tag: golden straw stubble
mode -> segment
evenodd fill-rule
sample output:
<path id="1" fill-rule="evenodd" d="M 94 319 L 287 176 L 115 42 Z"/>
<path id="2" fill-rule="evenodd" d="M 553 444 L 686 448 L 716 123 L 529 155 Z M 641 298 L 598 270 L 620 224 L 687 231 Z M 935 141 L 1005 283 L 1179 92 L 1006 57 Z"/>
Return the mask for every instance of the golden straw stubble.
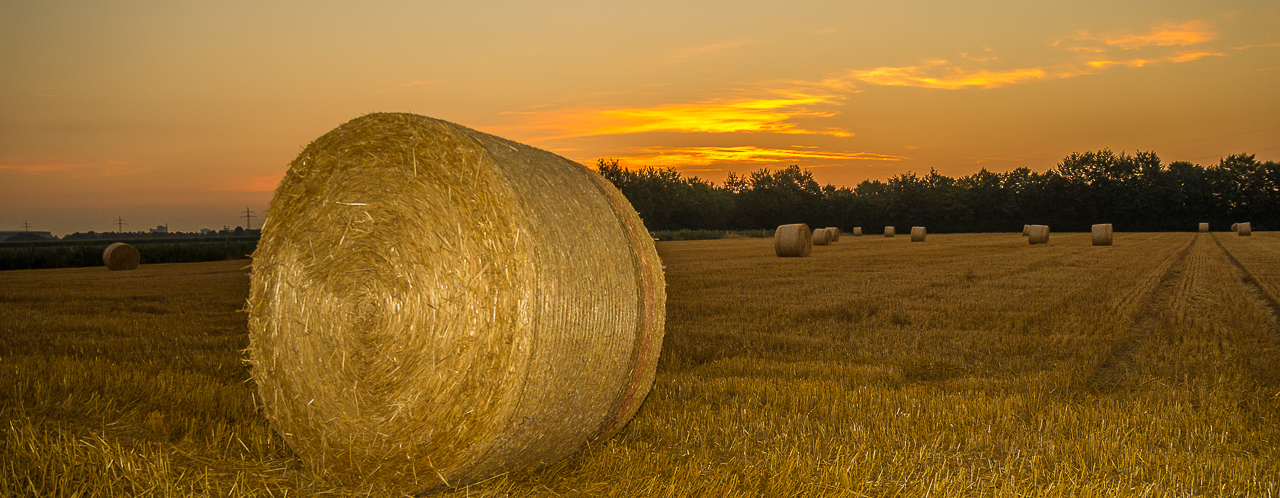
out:
<path id="1" fill-rule="evenodd" d="M 652 385 L 662 339 L 665 311 L 665 283 L 652 239 L 625 198 L 597 173 L 560 156 L 443 121 L 416 115 L 380 113 L 359 117 L 314 140 L 291 164 L 272 201 L 253 262 L 249 303 L 249 360 L 263 408 L 273 427 L 313 471 L 331 481 L 358 488 L 414 492 L 463 485 L 505 472 L 557 461 L 618 431 L 635 413 Z"/>
<path id="2" fill-rule="evenodd" d="M 813 242 L 813 233 L 805 223 L 781 225 L 775 231 L 775 254 L 779 257 L 807 257 L 811 255 Z"/>
<path id="3" fill-rule="evenodd" d="M 140 253 L 134 246 L 121 242 L 117 242 L 109 245 L 103 252 L 103 260 L 105 265 L 109 270 L 116 271 L 124 271 L 136 269 L 140 263 Z"/>

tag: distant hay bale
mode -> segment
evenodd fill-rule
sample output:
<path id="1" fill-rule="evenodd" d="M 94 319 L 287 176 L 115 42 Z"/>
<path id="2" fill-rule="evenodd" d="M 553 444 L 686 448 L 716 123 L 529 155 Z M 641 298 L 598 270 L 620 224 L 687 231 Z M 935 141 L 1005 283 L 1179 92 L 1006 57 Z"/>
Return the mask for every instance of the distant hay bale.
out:
<path id="1" fill-rule="evenodd" d="M 1030 232 L 1030 229 L 1032 225 L 1026 224 L 1024 224 L 1022 231 L 1022 236 L 1029 236 Z"/>
<path id="2" fill-rule="evenodd" d="M 662 343 L 665 312 L 665 277 L 651 237 L 626 199 L 598 173 L 554 154 L 440 120 L 409 114 L 378 113 L 358 117 L 316 139 L 292 162 L 271 203 L 253 259 L 249 301 L 249 364 L 266 417 L 294 452 L 317 474 L 353 488 L 414 492 L 465 485 L 505 472 L 556 461 L 615 434 L 635 413 L 651 388 Z"/>
<path id="3" fill-rule="evenodd" d="M 775 230 L 775 252 L 778 257 L 807 257 L 811 254 L 813 242 L 813 233 L 805 223 L 782 225 Z"/>
<path id="4" fill-rule="evenodd" d="M 841 234 L 840 228 L 836 227 L 826 227 L 826 230 L 830 231 L 831 235 L 831 242 L 838 242 Z"/>
<path id="5" fill-rule="evenodd" d="M 817 246 L 822 246 L 829 245 L 832 241 L 832 231 L 826 228 L 814 229 L 812 235 L 812 245 Z"/>
<path id="6" fill-rule="evenodd" d="M 1092 227 L 1092 245 L 1097 246 L 1108 246 L 1112 245 L 1113 235 L 1113 229 L 1112 224 L 1094 224 Z"/>
<path id="7" fill-rule="evenodd" d="M 1208 232 L 1209 230 L 1209 223 L 1199 223 L 1198 230 L 1200 232 Z"/>
<path id="8" fill-rule="evenodd" d="M 887 237 L 894 237 L 895 235 L 895 227 L 891 226 L 886 226 L 884 229 L 884 236 Z"/>
<path id="9" fill-rule="evenodd" d="M 911 230 L 911 242 L 925 242 L 926 231 L 925 227 L 921 226 L 914 226 Z"/>
<path id="10" fill-rule="evenodd" d="M 852 232 L 853 236 L 862 236 L 863 232 L 862 227 L 854 227 Z"/>
<path id="11" fill-rule="evenodd" d="M 1239 236 L 1251 236 L 1252 231 L 1250 222 L 1244 222 L 1238 224 L 1237 228 L 1237 232 Z"/>
<path id="12" fill-rule="evenodd" d="M 1050 231 L 1048 226 L 1044 225 L 1031 225 L 1029 229 L 1028 238 L 1030 245 L 1043 244 L 1048 244 L 1049 236 Z"/>
<path id="13" fill-rule="evenodd" d="M 1239 223 L 1233 223 L 1231 226 L 1231 231 L 1234 232 L 1238 233 Z"/>
<path id="14" fill-rule="evenodd" d="M 134 246 L 124 243 L 118 242 L 109 245 L 103 252 L 103 260 L 106 267 L 110 270 L 133 270 L 137 268 L 140 262 L 140 253 Z"/>

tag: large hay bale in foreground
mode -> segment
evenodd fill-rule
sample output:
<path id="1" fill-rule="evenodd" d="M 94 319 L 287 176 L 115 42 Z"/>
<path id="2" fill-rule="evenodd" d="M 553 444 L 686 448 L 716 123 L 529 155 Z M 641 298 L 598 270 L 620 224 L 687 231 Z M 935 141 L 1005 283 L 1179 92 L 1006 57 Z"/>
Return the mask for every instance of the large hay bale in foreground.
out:
<path id="1" fill-rule="evenodd" d="M 554 154 L 446 122 L 417 115 L 379 113 L 359 117 L 318 138 L 300 153 L 275 192 L 253 261 L 249 303 L 249 360 L 264 412 L 277 432 L 313 471 L 335 482 L 358 488 L 415 492 L 470 483 L 505 472 L 556 461 L 616 433 L 636 412 L 652 384 L 663 335 L 666 292 L 661 264 L 649 234 L 625 198 L 599 174 Z"/>
<path id="2" fill-rule="evenodd" d="M 1244 222 L 1238 224 L 1236 230 L 1239 236 L 1251 236 L 1252 231 L 1251 226 L 1251 222 Z"/>
<path id="3" fill-rule="evenodd" d="M 1049 236 L 1050 231 L 1048 226 L 1044 225 L 1031 225 L 1028 232 L 1029 245 L 1044 244 L 1048 244 Z"/>
<path id="4" fill-rule="evenodd" d="M 826 227 L 825 229 L 831 233 L 831 242 L 838 242 L 841 234 L 840 228 L 836 227 Z"/>
<path id="5" fill-rule="evenodd" d="M 775 252 L 778 257 L 807 257 L 811 254 L 813 242 L 813 235 L 810 229 L 805 223 L 782 225 L 775 230 Z"/>
<path id="6" fill-rule="evenodd" d="M 140 252 L 133 246 L 125 243 L 117 242 L 109 245 L 103 252 L 103 260 L 106 267 L 110 270 L 134 270 L 140 265 Z"/>
<path id="7" fill-rule="evenodd" d="M 863 232 L 862 227 L 854 227 L 852 231 L 853 236 L 862 236 Z"/>
<path id="8" fill-rule="evenodd" d="M 822 246 L 829 245 L 833 239 L 831 230 L 823 228 L 813 230 L 812 235 L 812 245 L 817 246 Z"/>
<path id="9" fill-rule="evenodd" d="M 911 242 L 925 242 L 926 231 L 925 227 L 921 226 L 914 226 L 911 230 Z"/>
<path id="10" fill-rule="evenodd" d="M 1209 223 L 1199 223 L 1198 230 L 1200 232 L 1208 232 L 1209 230 Z"/>
<path id="11" fill-rule="evenodd" d="M 1113 235 L 1113 229 L 1112 224 L 1094 224 L 1091 229 L 1092 245 L 1097 246 L 1108 246 L 1112 245 Z"/>
<path id="12" fill-rule="evenodd" d="M 884 229 L 884 236 L 887 237 L 894 237 L 896 232 L 896 231 L 895 227 L 891 226 L 886 226 Z"/>

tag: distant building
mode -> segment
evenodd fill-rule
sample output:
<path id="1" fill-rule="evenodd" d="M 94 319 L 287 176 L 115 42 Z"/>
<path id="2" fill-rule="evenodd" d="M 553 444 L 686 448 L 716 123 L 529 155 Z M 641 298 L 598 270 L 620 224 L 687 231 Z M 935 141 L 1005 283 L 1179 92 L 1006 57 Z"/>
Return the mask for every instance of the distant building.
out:
<path id="1" fill-rule="evenodd" d="M 33 240 L 52 240 L 57 239 L 48 231 L 0 231 L 0 242 L 8 241 Z"/>
<path id="2" fill-rule="evenodd" d="M 168 227 L 166 226 L 162 225 L 150 230 L 150 234 L 168 234 Z"/>
<path id="3" fill-rule="evenodd" d="M 216 234 L 214 230 L 206 228 L 202 228 L 201 227 L 200 232 L 201 235 L 205 235 Z"/>

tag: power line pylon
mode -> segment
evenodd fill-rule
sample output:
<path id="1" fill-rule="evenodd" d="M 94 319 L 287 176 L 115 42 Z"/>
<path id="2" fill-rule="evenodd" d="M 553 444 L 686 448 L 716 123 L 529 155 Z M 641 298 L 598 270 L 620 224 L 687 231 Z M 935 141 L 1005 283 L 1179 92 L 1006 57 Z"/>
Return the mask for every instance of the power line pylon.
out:
<path id="1" fill-rule="evenodd" d="M 245 229 L 247 230 L 251 229 L 251 221 L 254 216 L 255 218 L 254 212 L 250 211 L 247 206 L 244 213 L 241 217 L 246 218 L 246 225 Z"/>
<path id="2" fill-rule="evenodd" d="M 128 224 L 123 221 L 122 217 L 118 217 L 117 221 L 116 219 L 116 223 L 118 226 L 118 233 L 123 233 L 123 225 Z"/>

